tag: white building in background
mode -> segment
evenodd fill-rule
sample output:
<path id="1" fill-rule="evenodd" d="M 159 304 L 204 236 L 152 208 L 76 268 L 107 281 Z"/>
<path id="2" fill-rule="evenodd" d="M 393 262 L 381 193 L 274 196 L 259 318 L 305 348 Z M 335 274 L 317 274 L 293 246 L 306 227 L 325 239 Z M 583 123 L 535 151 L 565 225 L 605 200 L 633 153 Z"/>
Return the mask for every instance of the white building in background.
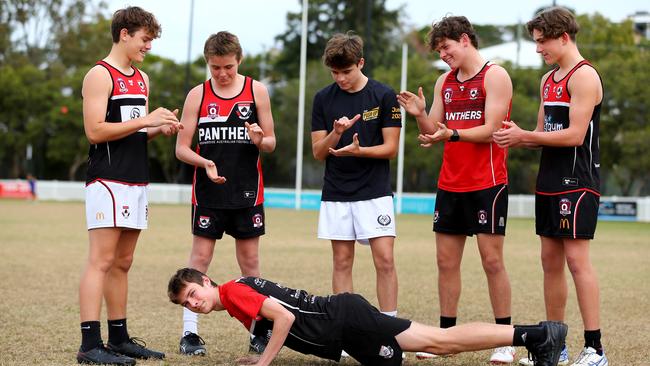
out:
<path id="1" fill-rule="evenodd" d="M 628 17 L 631 19 L 634 25 L 634 29 L 637 34 L 647 39 L 650 39 L 650 13 L 647 11 L 638 11 Z"/>
<path id="2" fill-rule="evenodd" d="M 485 60 L 489 60 L 498 64 L 502 64 L 506 61 L 512 63 L 515 67 L 524 68 L 539 68 L 543 61 L 540 55 L 536 53 L 536 43 L 522 39 L 518 42 L 515 40 L 488 47 L 479 49 L 479 52 Z M 448 70 L 449 66 L 442 60 L 438 60 L 433 62 L 434 67 L 441 70 Z"/>

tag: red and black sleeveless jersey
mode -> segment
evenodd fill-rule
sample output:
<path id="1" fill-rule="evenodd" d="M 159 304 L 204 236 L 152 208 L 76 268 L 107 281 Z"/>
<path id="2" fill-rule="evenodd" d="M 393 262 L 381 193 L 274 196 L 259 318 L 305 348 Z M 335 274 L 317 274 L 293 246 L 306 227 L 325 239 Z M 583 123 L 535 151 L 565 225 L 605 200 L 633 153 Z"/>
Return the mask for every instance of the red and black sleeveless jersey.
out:
<path id="1" fill-rule="evenodd" d="M 87 184 L 97 179 L 104 179 L 133 184 L 147 184 L 149 180 L 147 145 L 147 132 L 145 128 L 120 139 L 91 145 L 89 150 L 88 167 L 86 177 Z M 110 74 L 113 83 L 111 93 L 108 101 L 105 121 L 109 123 L 119 123 L 145 116 L 147 112 L 146 106 L 148 95 L 147 87 L 139 70 L 132 65 L 132 75 L 125 75 L 120 71 L 104 61 L 100 61 L 96 64 L 104 67 Z"/>
<path id="2" fill-rule="evenodd" d="M 232 98 L 220 98 L 213 89 L 209 79 L 203 83 L 203 94 L 197 121 L 198 138 L 197 153 L 203 157 L 213 161 L 216 165 L 219 175 L 224 176 L 227 180 L 225 184 L 216 184 L 208 178 L 204 168 L 195 168 L 192 199 L 193 204 L 213 208 L 242 208 L 255 206 L 263 203 L 263 180 L 259 149 L 251 141 L 244 123 L 259 123 L 253 93 L 253 79 L 246 76 L 242 90 L 238 95 Z"/>
<path id="3" fill-rule="evenodd" d="M 593 110 L 583 143 L 579 146 L 571 147 L 557 147 L 543 146 L 542 151 L 536 189 L 537 193 L 555 194 L 578 190 L 589 190 L 599 195 L 600 187 L 599 164 L 599 123 L 602 100 Z M 544 132 L 557 131 L 570 127 L 569 109 L 570 111 L 571 96 L 567 87 L 569 80 L 575 71 L 582 66 L 593 67 L 588 61 L 584 60 L 579 63 L 561 80 L 555 81 L 554 77 L 559 67 L 552 72 L 544 83 L 542 99 L 544 110 Z"/>
<path id="4" fill-rule="evenodd" d="M 457 141 L 459 142 L 444 142 L 443 161 L 437 187 L 444 190 L 454 192 L 465 192 L 485 189 L 501 184 L 507 184 L 507 170 L 506 166 L 507 150 L 501 148 L 495 143 L 480 143 Z M 449 129 L 468 129 L 485 124 L 485 104 L 486 94 L 484 84 L 485 75 L 493 63 L 487 62 L 478 74 L 467 80 L 462 82 L 458 80 L 459 69 L 452 70 L 445 79 L 441 92 L 444 109 L 444 122 Z M 506 120 L 510 113 L 510 101 Z"/>

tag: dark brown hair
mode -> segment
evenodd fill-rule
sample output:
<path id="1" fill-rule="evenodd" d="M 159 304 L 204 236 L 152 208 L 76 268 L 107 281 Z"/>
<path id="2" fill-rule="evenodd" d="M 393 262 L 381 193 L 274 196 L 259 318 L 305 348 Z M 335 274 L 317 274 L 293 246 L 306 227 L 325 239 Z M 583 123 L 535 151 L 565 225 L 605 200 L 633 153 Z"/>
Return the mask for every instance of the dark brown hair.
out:
<path id="1" fill-rule="evenodd" d="M 427 36 L 428 38 L 428 45 L 433 52 L 445 38 L 456 41 L 460 41 L 462 34 L 466 34 L 469 38 L 473 46 L 478 50 L 478 39 L 473 27 L 466 17 L 462 16 L 448 16 L 441 19 L 440 21 L 432 23 L 432 27 Z"/>
<path id="2" fill-rule="evenodd" d="M 222 56 L 235 55 L 237 60 L 240 61 L 242 57 L 242 49 L 237 36 L 227 31 L 222 31 L 211 35 L 206 41 L 204 47 L 204 57 L 207 63 L 210 56 Z"/>
<path id="3" fill-rule="evenodd" d="M 120 33 L 122 29 L 126 29 L 129 35 L 133 36 L 138 30 L 143 29 L 153 38 L 159 38 L 161 33 L 161 27 L 152 13 L 148 12 L 137 6 L 117 10 L 113 15 L 111 26 L 111 31 L 113 43 L 119 43 Z"/>
<path id="4" fill-rule="evenodd" d="M 183 268 L 178 270 L 170 279 L 168 285 L 168 296 L 171 302 L 177 304 L 181 303 L 178 297 L 183 290 L 184 290 L 188 283 L 195 283 L 203 286 L 203 278 L 207 276 L 203 273 L 195 269 L 189 268 Z M 210 280 L 212 285 L 216 287 L 217 285 L 214 281 Z"/>
<path id="5" fill-rule="evenodd" d="M 336 34 L 327 42 L 322 59 L 325 65 L 330 68 L 341 69 L 358 64 L 363 57 L 363 41 L 361 37 L 350 31 L 344 34 L 340 33 Z"/>
<path id="6" fill-rule="evenodd" d="M 574 43 L 579 30 L 579 26 L 573 14 L 565 8 L 561 7 L 552 7 L 538 13 L 534 18 L 527 23 L 527 30 L 532 37 L 533 30 L 537 30 L 542 34 L 543 38 L 556 39 L 560 37 L 566 32 Z"/>

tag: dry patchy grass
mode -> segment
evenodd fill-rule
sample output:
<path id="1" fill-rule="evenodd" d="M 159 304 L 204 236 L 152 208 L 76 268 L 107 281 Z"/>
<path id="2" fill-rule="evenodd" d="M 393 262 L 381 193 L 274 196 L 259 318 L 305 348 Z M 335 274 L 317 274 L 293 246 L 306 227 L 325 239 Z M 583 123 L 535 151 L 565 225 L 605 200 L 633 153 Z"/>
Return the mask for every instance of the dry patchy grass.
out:
<path id="1" fill-rule="evenodd" d="M 87 238 L 83 203 L 32 202 L 1 200 L 0 205 L 0 305 L 0 365 L 73 365 L 80 340 L 78 312 L 78 282 L 87 253 Z M 138 365 L 228 365 L 247 350 L 245 329 L 223 312 L 200 317 L 200 332 L 207 342 L 208 356 L 199 358 L 182 357 L 177 353 L 178 341 L 182 328 L 181 309 L 169 303 L 166 297 L 166 283 L 172 272 L 186 264 L 190 249 L 189 206 L 155 206 L 151 208 L 150 228 L 141 235 L 134 263 L 130 273 L 129 326 L 131 334 L 146 339 L 149 345 L 168 354 L 165 361 L 138 361 Z M 650 291 L 650 224 L 602 222 L 592 246 L 592 258 L 600 277 L 603 337 L 610 361 L 615 365 L 646 365 L 650 329 L 648 312 Z M 261 253 L 263 277 L 321 294 L 330 293 L 331 253 L 329 243 L 315 239 L 317 212 L 267 209 L 267 234 L 262 238 Z M 402 215 L 398 217 L 396 259 L 400 285 L 399 306 L 400 316 L 426 323 L 437 324 L 438 309 L 433 235 L 430 216 Z M 544 317 L 541 268 L 539 258 L 539 247 L 532 220 L 511 219 L 506 240 L 506 263 L 513 289 L 513 318 L 516 323 L 536 322 Z M 463 289 L 459 310 L 459 322 L 492 321 L 486 283 L 473 237 L 468 240 L 463 263 Z M 355 290 L 376 304 L 373 268 L 369 250 L 358 245 L 354 272 Z M 226 281 L 238 275 L 232 238 L 218 242 L 209 274 L 217 281 Z M 570 327 L 568 342 L 572 357 L 580 350 L 582 339 L 582 326 L 571 278 L 566 320 Z M 490 352 L 485 351 L 460 355 L 443 360 L 418 361 L 410 354 L 404 365 L 485 365 Z M 284 349 L 274 365 L 328 365 L 333 364 Z M 103 333 L 106 340 L 105 314 L 101 314 Z M 354 361 L 348 360 L 341 364 L 354 365 Z"/>

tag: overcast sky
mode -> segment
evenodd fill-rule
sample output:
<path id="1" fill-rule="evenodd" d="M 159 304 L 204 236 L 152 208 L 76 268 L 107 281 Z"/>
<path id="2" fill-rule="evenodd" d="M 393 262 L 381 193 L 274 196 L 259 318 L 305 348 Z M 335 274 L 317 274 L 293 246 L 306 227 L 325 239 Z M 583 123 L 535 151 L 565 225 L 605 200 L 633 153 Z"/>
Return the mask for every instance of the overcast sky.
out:
<path id="1" fill-rule="evenodd" d="M 201 56 L 204 42 L 210 34 L 226 29 L 239 37 L 245 54 L 256 54 L 273 47 L 275 43 L 274 37 L 286 31 L 286 13 L 291 12 L 301 12 L 301 0 L 194 0 L 194 24 L 192 34 L 191 59 Z M 513 24 L 519 21 L 525 22 L 531 18 L 535 10 L 553 2 L 541 0 L 473 0 L 453 1 L 415 0 L 386 0 L 387 8 L 392 10 L 405 5 L 403 17 L 409 27 L 417 28 L 431 24 L 431 22 L 448 14 L 467 16 L 470 21 L 477 24 Z M 191 0 L 107 0 L 111 12 L 128 5 L 137 5 L 155 14 L 163 29 L 162 37 L 153 42 L 152 53 L 183 62 L 187 60 L 189 31 L 190 8 Z M 578 14 L 598 12 L 605 15 L 612 21 L 620 21 L 637 11 L 650 11 L 650 3 L 646 0 L 626 0 L 622 1 L 604 0 L 558 0 L 557 4 L 574 8 Z"/>

